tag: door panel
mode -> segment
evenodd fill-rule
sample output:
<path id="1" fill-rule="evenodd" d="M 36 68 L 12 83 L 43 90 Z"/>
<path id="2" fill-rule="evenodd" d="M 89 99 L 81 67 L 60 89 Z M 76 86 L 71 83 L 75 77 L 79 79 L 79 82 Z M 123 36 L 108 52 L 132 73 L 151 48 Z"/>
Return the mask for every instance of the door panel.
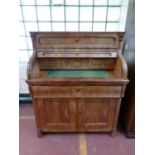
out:
<path id="1" fill-rule="evenodd" d="M 78 108 L 79 110 L 79 130 L 82 131 L 110 131 L 112 128 L 115 114 L 117 102 L 118 102 L 118 99 L 83 99 L 79 100 Z"/>
<path id="2" fill-rule="evenodd" d="M 63 99 L 38 99 L 37 103 L 39 114 L 40 123 L 41 127 L 44 131 L 53 131 L 51 132 L 58 131 L 58 132 L 65 131 L 74 131 L 76 128 L 75 109 L 76 111 L 75 106 L 76 106 L 75 101 L 71 100 Z"/>

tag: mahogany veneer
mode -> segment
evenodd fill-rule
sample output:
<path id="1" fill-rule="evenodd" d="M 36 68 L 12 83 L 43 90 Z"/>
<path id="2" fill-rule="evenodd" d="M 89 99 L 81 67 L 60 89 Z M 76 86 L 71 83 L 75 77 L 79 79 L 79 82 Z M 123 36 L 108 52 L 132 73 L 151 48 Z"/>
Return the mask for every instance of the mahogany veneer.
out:
<path id="1" fill-rule="evenodd" d="M 121 53 L 122 41 L 124 33 L 112 32 L 71 32 L 32 32 L 31 34 L 33 45 L 33 54 L 28 63 L 27 74 L 28 77 L 27 82 L 29 86 L 30 93 L 32 97 L 35 114 L 38 136 L 41 136 L 43 132 L 109 132 L 113 133 L 116 129 L 120 106 L 122 97 L 124 96 L 125 87 L 128 82 L 127 75 L 127 65 Z M 49 72 L 63 70 L 68 71 L 69 75 L 71 70 L 82 70 L 83 73 L 86 70 L 93 70 L 106 72 L 108 76 L 99 77 L 95 76 L 77 77 L 65 77 L 64 75 L 56 77 L 49 76 Z"/>

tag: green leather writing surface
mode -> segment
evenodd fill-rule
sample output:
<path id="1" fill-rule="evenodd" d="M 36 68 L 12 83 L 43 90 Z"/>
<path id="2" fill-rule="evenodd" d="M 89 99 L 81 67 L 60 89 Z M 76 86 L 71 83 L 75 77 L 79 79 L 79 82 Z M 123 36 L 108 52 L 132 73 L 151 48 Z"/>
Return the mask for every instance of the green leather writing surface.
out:
<path id="1" fill-rule="evenodd" d="M 101 78 L 108 77 L 108 71 L 100 70 L 48 70 L 48 77 L 75 77 L 73 78 L 78 77 L 87 77 L 85 78 L 90 77 L 99 77 Z"/>

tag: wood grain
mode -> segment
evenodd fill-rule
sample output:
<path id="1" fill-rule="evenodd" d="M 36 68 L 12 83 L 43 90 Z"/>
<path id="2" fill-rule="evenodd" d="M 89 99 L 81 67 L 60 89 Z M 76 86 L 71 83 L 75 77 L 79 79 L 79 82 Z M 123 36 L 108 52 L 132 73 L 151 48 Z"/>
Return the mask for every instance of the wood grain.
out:
<path id="1" fill-rule="evenodd" d="M 33 45 L 33 54 L 28 64 L 27 74 L 28 76 L 27 82 L 29 86 L 30 93 L 32 97 L 35 114 L 37 130 L 38 136 L 42 136 L 42 133 L 47 132 L 110 132 L 114 133 L 116 129 L 121 101 L 121 99 L 124 95 L 126 86 L 129 81 L 127 78 L 127 65 L 121 53 L 124 33 L 114 32 L 90 32 L 92 33 L 84 32 L 35 32 L 31 34 Z M 48 77 L 48 70 L 58 70 L 60 69 L 83 69 L 99 69 L 106 70 L 110 76 L 106 77 L 96 77 L 94 78 L 90 77 L 80 78 L 62 77 L 56 78 L 52 77 Z M 83 150 L 83 146 L 81 144 L 81 151 Z M 86 155 L 86 152 L 82 153 Z"/>
<path id="2" fill-rule="evenodd" d="M 101 58 L 77 58 L 70 58 L 66 57 L 68 58 L 38 58 L 38 61 L 40 69 L 71 69 L 110 69 L 110 70 L 114 69 L 116 60 L 115 58 L 108 59 L 110 58 L 103 59 Z"/>

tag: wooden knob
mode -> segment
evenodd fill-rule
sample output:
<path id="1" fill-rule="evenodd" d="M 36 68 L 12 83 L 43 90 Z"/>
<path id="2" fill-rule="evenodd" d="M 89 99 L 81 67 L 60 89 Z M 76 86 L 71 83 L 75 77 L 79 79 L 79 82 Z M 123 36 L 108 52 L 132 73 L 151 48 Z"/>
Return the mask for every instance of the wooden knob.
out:
<path id="1" fill-rule="evenodd" d="M 76 89 L 77 92 L 81 92 L 80 91 L 79 87 L 78 89 Z"/>

